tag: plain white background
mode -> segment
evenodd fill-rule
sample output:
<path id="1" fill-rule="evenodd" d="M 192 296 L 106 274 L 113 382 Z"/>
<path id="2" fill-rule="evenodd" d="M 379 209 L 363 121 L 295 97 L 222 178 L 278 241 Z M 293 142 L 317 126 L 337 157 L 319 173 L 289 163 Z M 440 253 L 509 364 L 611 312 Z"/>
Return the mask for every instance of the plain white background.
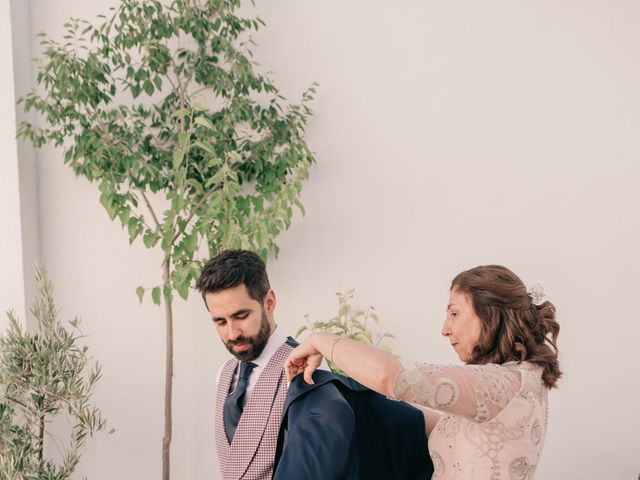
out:
<path id="1" fill-rule="evenodd" d="M 637 339 L 640 332 L 638 311 L 640 207 L 640 4 L 631 0 L 444 1 L 343 1 L 259 0 L 246 14 L 258 14 L 268 25 L 255 35 L 255 56 L 263 72 L 269 71 L 285 96 L 295 102 L 312 81 L 320 82 L 307 139 L 317 158 L 302 199 L 308 213 L 279 238 L 280 257 L 269 261 L 270 278 L 278 296 L 277 320 L 283 330 L 294 332 L 308 312 L 313 319 L 327 319 L 336 312 L 335 291 L 357 288 L 357 305 L 374 305 L 382 318 L 382 328 L 397 335 L 388 345 L 405 357 L 445 363 L 458 361 L 440 334 L 450 279 L 463 269 L 495 262 L 510 266 L 527 284 L 541 283 L 558 310 L 560 358 L 565 377 L 550 395 L 549 429 L 537 479 L 635 479 L 640 472 Z M 48 147 L 38 152 L 37 184 L 39 253 L 49 269 L 63 316 L 81 315 L 90 350 L 105 368 L 95 399 L 117 433 L 90 441 L 76 478 L 105 479 L 152 479 L 160 477 L 164 367 L 164 311 L 146 302 L 140 307 L 134 292 L 137 285 L 155 286 L 160 277 L 160 254 L 129 243 L 119 224 L 111 223 L 98 201 L 98 190 L 63 165 L 60 151 Z M 185 303 L 177 303 L 173 479 L 219 478 L 212 428 L 216 369 L 227 357 L 196 293 Z M 70 16 L 93 19 L 116 1 L 31 0 L 24 15 L 31 37 L 41 29 L 58 36 Z M 15 57 L 18 95 L 31 84 L 23 53 Z M 38 53 L 37 43 L 32 40 L 31 55 Z"/>
<path id="2" fill-rule="evenodd" d="M 2 230 L 0 236 L 0 265 L 4 274 L 0 284 L 0 307 L 2 314 L 0 321 L 0 331 L 3 331 L 8 321 L 3 312 L 10 307 L 18 317 L 25 318 L 25 291 L 22 273 L 22 240 L 20 206 L 18 149 L 15 137 L 16 129 L 13 62 L 11 20 L 8 1 L 1 1 L 0 6 L 0 63 L 7 66 L 0 74 L 0 88 L 3 94 L 0 98 L 0 156 L 0 215 Z"/>

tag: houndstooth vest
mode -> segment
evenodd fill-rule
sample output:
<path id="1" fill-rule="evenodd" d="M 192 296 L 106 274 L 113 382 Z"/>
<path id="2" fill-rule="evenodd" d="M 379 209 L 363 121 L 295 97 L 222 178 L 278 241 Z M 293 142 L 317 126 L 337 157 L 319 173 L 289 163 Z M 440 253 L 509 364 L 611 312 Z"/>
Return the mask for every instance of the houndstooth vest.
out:
<path id="1" fill-rule="evenodd" d="M 273 467 L 279 429 L 287 391 L 287 382 L 283 367 L 284 362 L 293 348 L 285 342 L 274 354 L 262 372 L 244 408 L 231 444 L 229 444 L 225 433 L 223 417 L 224 402 L 229 392 L 234 373 L 239 365 L 237 359 L 230 359 L 224 366 L 221 372 L 217 390 L 215 421 L 215 434 L 218 457 L 223 480 L 271 480 L 273 473 Z"/>

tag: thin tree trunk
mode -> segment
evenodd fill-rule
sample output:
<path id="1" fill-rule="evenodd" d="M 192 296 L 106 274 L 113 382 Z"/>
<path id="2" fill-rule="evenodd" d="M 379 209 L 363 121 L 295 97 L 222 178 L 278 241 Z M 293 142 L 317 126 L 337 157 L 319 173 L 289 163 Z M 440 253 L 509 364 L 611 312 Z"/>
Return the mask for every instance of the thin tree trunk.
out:
<path id="1" fill-rule="evenodd" d="M 162 445 L 162 480 L 169 480 L 170 476 L 170 448 L 172 436 L 172 391 L 173 369 L 173 328 L 172 299 L 165 297 L 166 337 L 166 360 L 165 383 L 165 424 L 164 435 Z M 166 258 L 163 269 L 163 282 L 165 286 L 170 284 L 170 259 Z"/>
<path id="2" fill-rule="evenodd" d="M 41 415 L 39 423 L 39 431 L 38 442 L 39 442 L 38 449 L 38 457 L 40 465 L 40 468 L 42 468 L 43 462 L 43 447 L 44 441 L 45 419 L 45 415 Z"/>

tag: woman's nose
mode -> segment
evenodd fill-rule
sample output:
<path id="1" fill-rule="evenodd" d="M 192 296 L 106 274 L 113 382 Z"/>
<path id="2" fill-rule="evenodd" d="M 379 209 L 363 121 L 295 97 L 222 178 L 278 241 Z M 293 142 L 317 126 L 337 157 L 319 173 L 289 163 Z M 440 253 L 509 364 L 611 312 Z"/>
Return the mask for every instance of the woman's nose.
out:
<path id="1" fill-rule="evenodd" d="M 442 328 L 441 333 L 445 337 L 450 335 L 451 333 L 448 316 L 444 320 Z"/>

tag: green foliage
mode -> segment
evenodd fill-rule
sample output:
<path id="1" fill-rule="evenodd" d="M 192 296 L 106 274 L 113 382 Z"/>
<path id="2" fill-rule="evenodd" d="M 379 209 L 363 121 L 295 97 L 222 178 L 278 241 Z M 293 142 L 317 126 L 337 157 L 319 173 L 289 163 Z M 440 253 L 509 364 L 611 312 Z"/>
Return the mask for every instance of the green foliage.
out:
<path id="1" fill-rule="evenodd" d="M 269 77 L 256 72 L 249 45 L 254 44 L 248 35 L 263 24 L 261 20 L 242 18 L 235 13 L 241 0 L 122 0 L 109 16 L 102 16 L 98 26 L 76 18 L 65 24 L 66 33 L 61 43 L 41 33 L 42 56 L 38 59 L 37 89 L 19 100 L 26 111 L 34 111 L 40 115 L 40 125 L 22 122 L 17 135 L 38 147 L 48 144 L 63 148 L 65 161 L 77 175 L 97 184 L 101 202 L 112 221 L 117 219 L 128 234 L 130 243 L 140 239 L 145 247 L 162 250 L 162 281 L 157 285 L 135 289 L 140 302 L 148 289 L 155 304 L 165 301 L 166 341 L 165 435 L 163 439 L 163 479 L 169 479 L 173 364 L 172 303 L 174 292 L 187 300 L 190 286 L 200 273 L 203 259 L 216 255 L 221 249 L 242 248 L 254 250 L 264 257 L 277 251 L 275 237 L 290 226 L 295 207 L 304 213 L 299 197 L 314 158 L 304 140 L 305 126 L 312 111 L 307 107 L 315 92 L 315 83 L 303 94 L 300 104 L 287 104 Z"/>
<path id="2" fill-rule="evenodd" d="M 48 143 L 63 148 L 65 160 L 75 173 L 99 185 L 100 200 L 111 219 L 118 219 L 132 242 L 141 239 L 146 248 L 160 248 L 172 270 L 161 286 L 152 289 L 152 300 L 158 304 L 158 288 L 164 293 L 174 290 L 186 300 L 190 286 L 201 270 L 201 256 L 211 257 L 224 248 L 248 248 L 265 256 L 278 250 L 274 238 L 290 226 L 294 208 L 303 209 L 298 197 L 314 159 L 304 140 L 304 127 L 311 112 L 307 105 L 316 90 L 314 84 L 303 94 L 301 104 L 286 105 L 271 79 L 256 72 L 249 47 L 253 43 L 247 35 L 262 24 L 260 19 L 244 19 L 235 14 L 240 0 L 175 0 L 168 4 L 157 0 L 124 0 L 98 27 L 78 18 L 68 21 L 62 44 L 41 33 L 44 52 L 38 61 L 37 83 L 39 88 L 19 100 L 26 110 L 40 113 L 43 128 L 23 121 L 17 134 L 38 147 Z M 141 300 L 145 290 L 136 290 Z"/>
<path id="3" fill-rule="evenodd" d="M 317 332 L 327 332 L 337 335 L 364 342 L 370 345 L 390 351 L 389 347 L 381 344 L 384 339 L 389 338 L 395 338 L 392 334 L 388 332 L 381 333 L 373 331 L 370 327 L 369 321 L 373 321 L 376 325 L 380 325 L 380 319 L 374 308 L 370 306 L 365 309 L 354 307 L 352 304 L 355 294 L 355 290 L 351 289 L 344 293 L 337 292 L 338 302 L 338 312 L 334 317 L 327 321 L 311 321 L 309 315 L 305 315 L 305 324 L 299 328 L 295 335 L 296 338 L 306 331 Z M 331 370 L 338 373 L 345 374 L 328 360 L 327 361 Z"/>
<path id="4" fill-rule="evenodd" d="M 40 479 L 62 480 L 70 478 L 80 459 L 80 451 L 89 436 L 106 429 L 106 423 L 99 410 L 90 401 L 96 384 L 101 376 L 101 366 L 96 363 L 90 364 L 87 347 L 78 344 L 81 337 L 78 318 L 69 321 L 70 328 L 65 326 L 58 320 L 51 285 L 44 270 L 39 266 L 36 275 L 40 293 L 34 304 L 32 311 L 38 323 L 37 333 L 31 334 L 23 331 L 13 313 L 9 312 L 9 329 L 0 339 L 0 478 L 13 480 Z M 60 465 L 46 458 L 43 451 L 45 438 L 49 438 L 46 429 L 52 418 L 60 415 L 67 419 L 71 427 L 69 439 L 64 446 L 58 437 L 56 444 L 62 459 Z"/>

